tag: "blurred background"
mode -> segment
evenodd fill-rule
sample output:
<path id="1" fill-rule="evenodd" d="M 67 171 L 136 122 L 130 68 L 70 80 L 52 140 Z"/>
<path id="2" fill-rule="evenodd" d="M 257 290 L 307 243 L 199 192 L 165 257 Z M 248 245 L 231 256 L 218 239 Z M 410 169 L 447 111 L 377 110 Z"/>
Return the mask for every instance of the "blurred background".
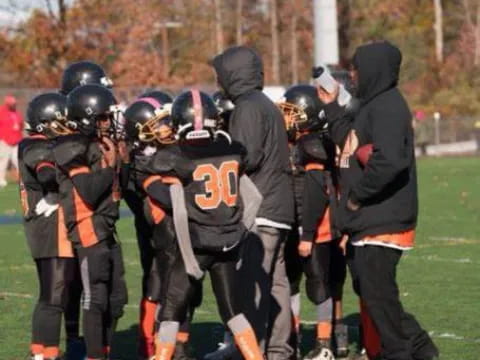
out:
<path id="1" fill-rule="evenodd" d="M 467 153 L 476 151 L 480 128 L 477 118 L 480 113 L 480 0 L 407 0 L 397 1 L 371 0 L 140 0 L 1 0 L 0 5 L 0 97 L 9 94 L 16 96 L 20 111 L 24 110 L 26 102 L 37 93 L 58 86 L 62 71 L 68 63 L 82 59 L 92 60 L 102 65 L 113 79 L 119 99 L 128 102 L 147 87 L 157 87 L 176 91 L 194 85 L 210 91 L 215 87 L 213 75 L 208 62 L 215 54 L 232 45 L 247 44 L 257 49 L 264 58 L 266 85 L 285 87 L 295 83 L 309 81 L 312 65 L 321 61 L 340 68 L 348 68 L 349 59 L 358 45 L 371 40 L 388 39 L 400 47 L 404 56 L 401 80 L 401 86 L 412 108 L 421 152 L 432 154 L 458 152 Z M 435 146 L 455 142 L 453 147 Z"/>

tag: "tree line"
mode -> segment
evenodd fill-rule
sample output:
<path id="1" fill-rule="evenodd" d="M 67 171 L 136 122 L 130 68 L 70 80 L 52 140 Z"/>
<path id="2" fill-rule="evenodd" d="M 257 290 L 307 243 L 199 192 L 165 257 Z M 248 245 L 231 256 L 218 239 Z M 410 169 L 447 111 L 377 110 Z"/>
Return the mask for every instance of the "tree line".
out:
<path id="1" fill-rule="evenodd" d="M 164 86 L 182 88 L 190 85 L 212 84 L 215 80 L 208 62 L 215 54 L 232 45 L 245 44 L 255 47 L 264 58 L 266 83 L 285 85 L 308 81 L 313 60 L 313 17 L 312 0 L 94 0 L 44 0 L 44 7 L 32 10 L 26 20 L 0 31 L 0 87 L 57 87 L 61 73 L 68 63 L 81 59 L 91 59 L 103 65 L 118 86 Z M 401 85 L 413 106 L 428 112 L 439 111 L 446 114 L 480 114 L 480 79 L 478 74 L 480 63 L 480 0 L 409 0 L 395 1 L 373 0 L 337 0 L 338 13 L 341 67 L 348 67 L 350 57 L 357 45 L 370 41 L 387 39 L 398 45 L 403 53 L 403 65 Z"/>

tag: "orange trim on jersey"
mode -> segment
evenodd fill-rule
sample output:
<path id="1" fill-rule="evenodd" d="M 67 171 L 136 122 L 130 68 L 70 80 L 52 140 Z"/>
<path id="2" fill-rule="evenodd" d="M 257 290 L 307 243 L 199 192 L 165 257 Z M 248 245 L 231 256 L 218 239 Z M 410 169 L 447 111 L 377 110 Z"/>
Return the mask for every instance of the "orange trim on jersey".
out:
<path id="1" fill-rule="evenodd" d="M 157 181 L 161 181 L 162 179 L 163 178 L 159 175 L 151 175 L 153 176 L 149 176 L 143 183 L 143 188 L 146 190 L 153 182 Z"/>
<path id="2" fill-rule="evenodd" d="M 147 197 L 147 201 L 150 209 L 152 218 L 155 224 L 159 224 L 164 218 L 165 216 L 165 212 L 157 202 L 149 197 Z"/>
<path id="3" fill-rule="evenodd" d="M 59 207 L 57 211 L 58 211 L 57 228 L 57 235 L 58 257 L 67 257 L 69 258 L 74 257 L 73 251 L 72 244 L 68 239 L 68 232 L 65 223 L 64 212 L 62 207 Z"/>
<path id="4" fill-rule="evenodd" d="M 166 177 L 162 177 L 162 182 L 165 184 L 181 184 L 181 182 L 177 177 L 171 176 L 164 176 Z"/>
<path id="5" fill-rule="evenodd" d="M 363 238 L 363 242 L 374 242 L 378 243 L 379 242 L 394 245 L 403 248 L 412 248 L 414 245 L 415 235 L 415 231 L 414 229 L 407 231 L 398 233 L 384 234 L 377 235 L 373 236 L 367 236 Z"/>
<path id="6" fill-rule="evenodd" d="M 43 161 L 44 162 L 40 162 L 36 167 L 35 171 L 38 172 L 43 168 L 45 167 L 49 167 L 55 169 L 55 165 L 51 162 Z"/>
<path id="7" fill-rule="evenodd" d="M 94 213 L 92 209 L 86 204 L 79 194 L 77 190 L 73 188 L 74 203 L 75 209 L 77 226 L 80 242 L 83 247 L 88 247 L 98 243 L 98 239 L 95 232 L 92 217 Z"/>
<path id="8" fill-rule="evenodd" d="M 317 163 L 308 163 L 305 167 L 306 171 L 315 170 L 323 170 L 325 169 L 324 165 Z"/>
<path id="9" fill-rule="evenodd" d="M 70 178 L 75 176 L 76 175 L 81 174 L 90 173 L 90 169 L 86 166 L 82 166 L 70 170 L 69 172 L 69 176 Z"/>
<path id="10" fill-rule="evenodd" d="M 29 208 L 28 195 L 24 185 L 22 181 L 20 179 L 20 183 L 19 185 L 20 189 L 20 193 L 21 203 L 24 215 L 25 216 L 27 216 L 29 211 Z"/>
<path id="11" fill-rule="evenodd" d="M 332 240 L 332 236 L 330 218 L 330 208 L 329 205 L 326 209 L 324 216 L 323 216 L 318 225 L 316 234 L 315 243 L 324 243 L 329 242 Z"/>

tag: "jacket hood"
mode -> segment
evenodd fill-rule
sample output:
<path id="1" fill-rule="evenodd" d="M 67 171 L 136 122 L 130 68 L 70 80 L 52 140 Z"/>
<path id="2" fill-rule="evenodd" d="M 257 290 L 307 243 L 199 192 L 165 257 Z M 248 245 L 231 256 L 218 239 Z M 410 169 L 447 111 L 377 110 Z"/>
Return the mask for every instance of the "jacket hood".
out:
<path id="1" fill-rule="evenodd" d="M 353 66 L 358 72 L 358 90 L 357 95 L 363 102 L 367 102 L 379 94 L 396 86 L 398 82 L 400 68 L 402 57 L 400 50 L 389 42 L 381 42 L 373 43 L 361 46 L 356 49 L 353 59 Z"/>
<path id="2" fill-rule="evenodd" d="M 233 101 L 240 96 L 253 90 L 262 90 L 264 82 L 263 64 L 261 58 L 253 49 L 243 46 L 231 47 L 215 57 L 212 62 L 212 64 L 217 74 L 218 83 L 223 89 L 228 97 Z"/>

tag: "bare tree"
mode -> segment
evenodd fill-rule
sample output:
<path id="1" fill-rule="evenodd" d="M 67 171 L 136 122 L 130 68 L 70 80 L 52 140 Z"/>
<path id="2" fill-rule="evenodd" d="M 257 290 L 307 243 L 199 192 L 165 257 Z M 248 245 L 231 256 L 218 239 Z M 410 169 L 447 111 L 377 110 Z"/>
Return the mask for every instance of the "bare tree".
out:
<path id="1" fill-rule="evenodd" d="M 297 12 L 294 4 L 294 8 L 291 17 L 290 31 L 291 49 L 291 65 L 292 83 L 294 84 L 298 83 L 298 49 L 297 28 L 298 17 Z"/>
<path id="2" fill-rule="evenodd" d="M 273 84 L 280 84 L 280 59 L 279 38 L 277 6 L 277 0 L 270 0 L 270 6 L 271 28 L 272 50 L 272 80 Z"/>
<path id="3" fill-rule="evenodd" d="M 243 6 L 243 0 L 237 0 L 236 5 L 237 3 L 236 12 L 236 44 L 240 46 L 243 42 L 243 37 L 242 24 L 243 18 L 242 14 Z"/>
<path id="4" fill-rule="evenodd" d="M 441 0 L 433 0 L 435 13 L 435 21 L 434 26 L 435 34 L 436 54 L 436 58 L 438 63 L 443 63 L 443 49 L 444 45 L 443 38 L 443 11 L 442 4 Z"/>
<path id="5" fill-rule="evenodd" d="M 474 58 L 473 62 L 475 66 L 480 65 L 480 5 L 478 0 L 474 0 L 476 7 L 476 13 L 475 17 L 472 13 L 472 9 L 471 5 L 470 0 L 463 0 L 462 4 L 465 10 L 465 16 L 467 25 L 472 33 L 474 37 L 475 42 L 474 43 Z"/>
<path id="6" fill-rule="evenodd" d="M 224 47 L 223 24 L 222 13 L 222 0 L 214 0 L 215 12 L 215 22 L 216 44 L 216 51 L 217 53 L 221 53 L 223 51 Z"/>

